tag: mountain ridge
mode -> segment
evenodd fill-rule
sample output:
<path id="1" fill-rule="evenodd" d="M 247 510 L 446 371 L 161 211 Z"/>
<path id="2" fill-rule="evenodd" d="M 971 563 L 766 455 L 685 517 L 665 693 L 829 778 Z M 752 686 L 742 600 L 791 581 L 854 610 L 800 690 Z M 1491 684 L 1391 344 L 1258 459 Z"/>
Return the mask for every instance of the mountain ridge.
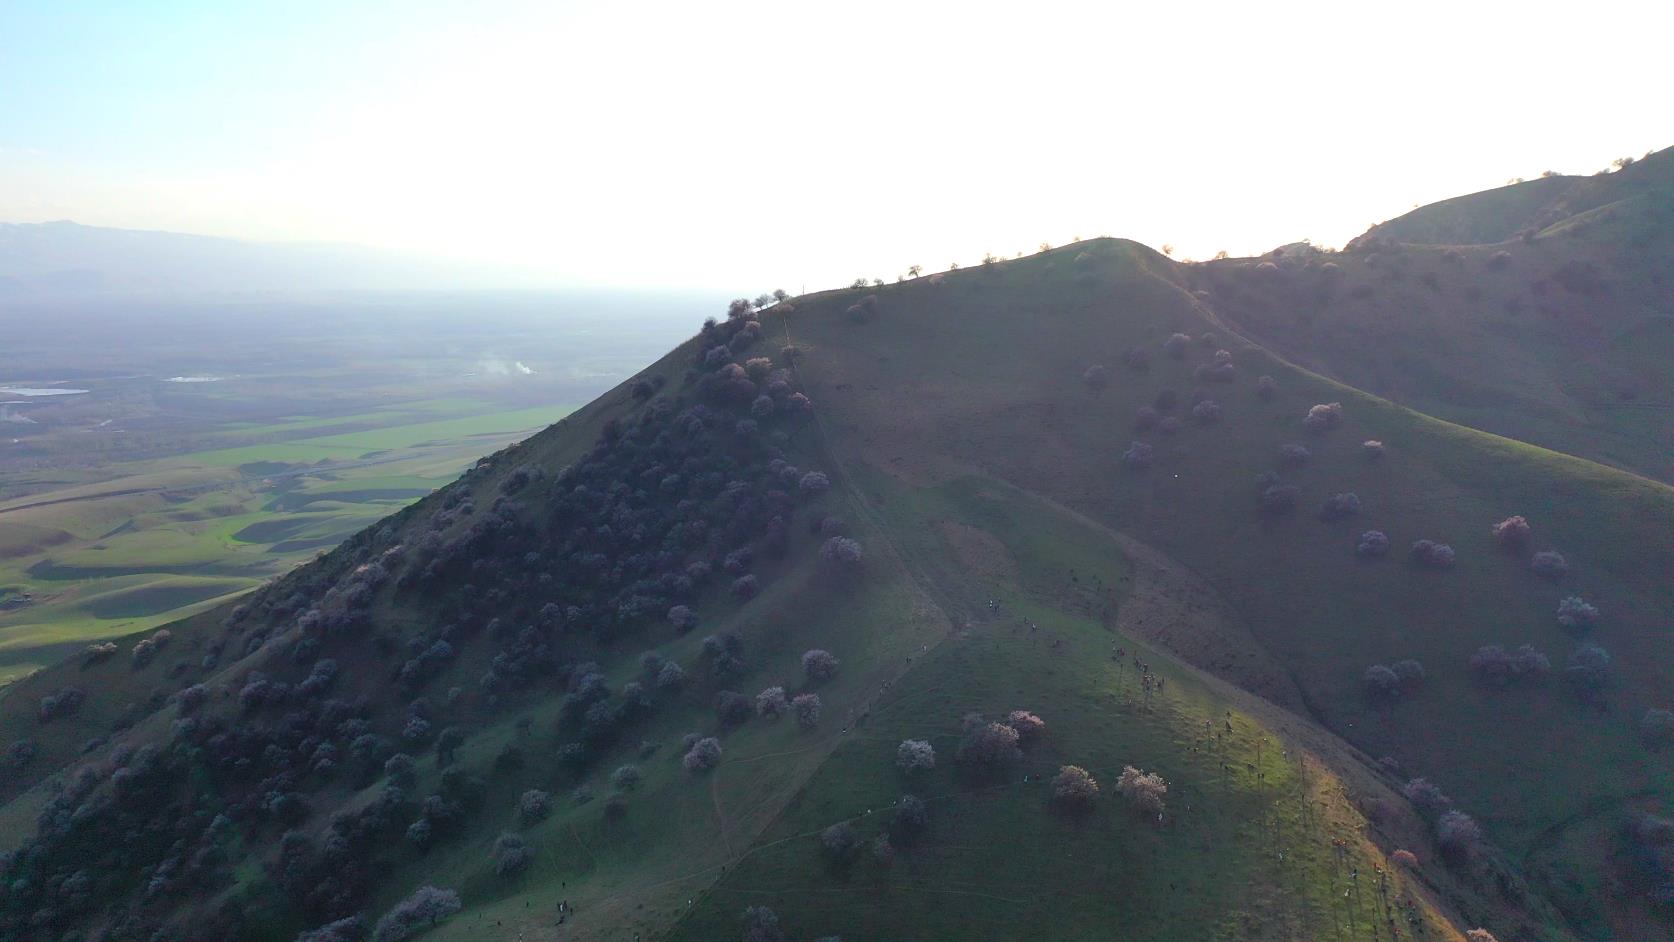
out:
<path id="1" fill-rule="evenodd" d="M 283 939 L 357 913 L 369 923 L 426 881 L 459 891 L 466 911 L 423 930 L 438 940 L 509 928 L 533 937 L 700 939 L 738 934 L 746 909 L 766 905 L 796 937 L 1383 938 L 1387 926 L 1452 940 L 1481 925 L 1515 939 L 1641 938 L 1668 925 L 1641 884 L 1657 879 L 1631 824 L 1674 799 L 1669 759 L 1637 721 L 1674 701 L 1658 613 L 1669 609 L 1674 490 L 1661 481 L 1433 416 L 1300 366 L 1297 329 L 1263 314 L 1310 295 L 1316 312 L 1353 311 L 1356 287 L 1459 263 L 1485 281 L 1526 277 L 1478 249 L 1458 263 L 1387 243 L 1332 255 L 1183 265 L 1125 240 L 1098 240 L 895 285 L 823 292 L 756 309 L 746 302 L 603 397 L 247 600 L 43 672 L 0 692 L 0 742 L 35 742 L 19 773 L 0 784 L 0 847 L 14 846 L 0 917 L 8 931 Z M 1546 651 L 1548 679 L 1502 683 L 1476 666 L 1487 644 Z M 1103 787 L 1077 804 L 1053 791 L 1072 765 Z M 94 824 L 143 835 L 121 851 L 88 849 Z M 1572 594 L 1598 604 L 1584 631 L 1554 617 Z M 1583 257 L 1599 243 L 1560 235 L 1541 264 Z M 932 744 L 935 768 L 896 768 L 904 740 Z M 1526 513 L 1533 541 L 1499 545 L 1493 526 Z M 1167 797 L 1148 796 L 1128 770 L 1162 774 Z M 141 799 L 182 823 L 166 841 Z M 1408 562 L 1364 551 L 1373 529 Z M 76 848 L 105 863 L 97 875 L 75 870 Z M 519 810 L 532 789 L 548 804 L 539 819 Z M 85 696 L 60 717 L 56 699 L 73 685 Z M 683 741 L 715 739 L 714 761 Z M 659 686 L 672 662 L 685 685 Z M 412 763 L 372 761 L 398 748 Z"/>

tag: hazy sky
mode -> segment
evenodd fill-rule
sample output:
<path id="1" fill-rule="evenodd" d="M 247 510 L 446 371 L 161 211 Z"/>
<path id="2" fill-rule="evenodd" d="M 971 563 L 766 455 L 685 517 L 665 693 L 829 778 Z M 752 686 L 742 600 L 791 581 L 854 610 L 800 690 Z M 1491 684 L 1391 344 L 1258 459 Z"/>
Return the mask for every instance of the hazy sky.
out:
<path id="1" fill-rule="evenodd" d="M 1674 20 L 1668 4 L 1487 3 L 1102 3 L 496 2 L 462 3 L 291 0 L 281 4 L 0 0 L 0 222 L 57 220 L 257 238 L 348 241 L 519 266 L 553 282 L 800 290 L 923 266 L 930 270 L 1080 236 L 1121 235 L 1200 258 L 1224 247 L 1240 255 L 1306 237 L 1334 245 L 1417 204 L 1553 170 L 1584 173 L 1674 142 L 1666 43 Z"/>

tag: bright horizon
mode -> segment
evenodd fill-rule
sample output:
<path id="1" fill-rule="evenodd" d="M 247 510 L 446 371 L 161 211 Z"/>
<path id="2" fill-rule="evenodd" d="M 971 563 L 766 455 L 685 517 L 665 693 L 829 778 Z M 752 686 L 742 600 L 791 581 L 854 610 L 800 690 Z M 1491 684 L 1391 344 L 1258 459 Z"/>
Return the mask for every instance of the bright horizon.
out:
<path id="1" fill-rule="evenodd" d="M 1582 175 L 1669 144 L 1661 44 L 1674 15 L 1645 8 L 1628 25 L 1602 8 L 1565 7 L 1561 17 L 1521 4 L 1418 3 L 1395 10 L 1306 2 L 1282 8 L 1212 4 L 1123 12 L 1108 4 L 995 5 L 858 3 L 818 12 L 783 3 L 621 4 L 302 2 L 233 13 L 209 3 L 11 5 L 0 9 L 0 222 L 57 221 L 273 241 L 347 242 L 519 270 L 521 283 L 796 291 L 944 267 L 1099 235 L 1123 236 L 1199 260 L 1223 249 L 1242 256 L 1305 238 L 1332 247 L 1417 205 L 1555 171 Z"/>

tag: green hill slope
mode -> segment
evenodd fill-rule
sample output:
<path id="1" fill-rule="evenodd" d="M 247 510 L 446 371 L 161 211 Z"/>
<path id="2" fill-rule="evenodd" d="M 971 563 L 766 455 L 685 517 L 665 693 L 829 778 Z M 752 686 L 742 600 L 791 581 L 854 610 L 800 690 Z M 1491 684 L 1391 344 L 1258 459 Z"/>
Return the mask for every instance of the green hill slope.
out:
<path id="1" fill-rule="evenodd" d="M 1674 349 L 1674 301 L 1664 263 L 1674 245 L 1674 149 L 1615 173 L 1578 184 L 1565 207 L 1539 235 L 1501 245 L 1448 247 L 1405 243 L 1371 233 L 1342 254 L 1270 261 L 1231 260 L 1213 262 L 1191 269 L 1191 287 L 1206 292 L 1205 306 L 1247 336 L 1299 365 L 1437 417 L 1613 465 L 1665 481 L 1674 481 L 1674 404 L 1666 366 Z"/>
<path id="2" fill-rule="evenodd" d="M 1504 939 L 1650 938 L 1674 925 L 1654 902 L 1654 853 L 1624 837 L 1627 822 L 1674 799 L 1669 755 L 1646 742 L 1641 715 L 1674 703 L 1666 632 L 1674 490 L 1645 478 L 1444 422 L 1320 377 L 1245 335 L 1203 273 L 1126 242 L 1103 240 L 873 291 L 824 292 L 711 326 L 628 384 L 245 601 L 41 673 L 0 692 L 0 744 L 28 741 L 0 781 L 0 847 L 7 847 L 0 931 L 30 937 L 285 939 L 354 913 L 374 920 L 426 883 L 458 892 L 462 912 L 412 924 L 429 938 L 735 938 L 748 907 L 769 907 L 788 938 L 1386 939 L 1453 938 L 1484 925 Z M 1468 664 L 1481 645 L 1528 642 L 1549 656 L 1545 682 L 1486 687 Z M 1558 625 L 1559 599 L 1580 594 L 1603 613 L 1589 638 Z M 1529 518 L 1534 539 L 1515 553 L 1496 546 L 1489 527 L 1513 513 Z M 1099 793 L 1079 805 L 1053 797 L 1062 767 L 1086 769 Z M 1168 782 L 1160 809 L 1117 786 L 1128 766 Z M 1452 544 L 1450 567 L 1414 565 L 1406 548 L 1421 538 Z M 1368 667 L 1421 661 L 1396 690 L 1368 690 Z M 1608 670 L 1565 671 L 1580 640 L 1610 649 Z M 896 763 L 903 740 L 928 742 L 935 766 L 904 772 Z M 1561 578 L 1537 575 L 1530 553 L 1555 547 L 1568 563 Z M 1388 534 L 1387 557 L 1356 553 L 1371 529 Z M 1418 776 L 1453 796 L 1446 805 L 1402 785 Z M 906 794 L 923 801 L 924 821 L 899 814 Z"/>

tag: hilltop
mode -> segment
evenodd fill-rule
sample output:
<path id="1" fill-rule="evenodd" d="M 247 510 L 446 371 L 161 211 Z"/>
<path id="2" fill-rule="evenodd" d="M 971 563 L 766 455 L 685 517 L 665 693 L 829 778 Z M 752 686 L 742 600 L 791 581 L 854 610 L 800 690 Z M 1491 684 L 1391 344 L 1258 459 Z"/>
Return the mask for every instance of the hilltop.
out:
<path id="1" fill-rule="evenodd" d="M 1671 655 L 1665 642 L 1674 490 L 1645 473 L 1661 427 L 1575 428 L 1538 409 L 1543 381 L 1526 368 L 1566 349 L 1566 336 L 1526 338 L 1461 301 L 1472 286 L 1500 304 L 1558 266 L 1612 259 L 1610 297 L 1653 306 L 1657 289 L 1620 231 L 1668 237 L 1652 198 L 1578 237 L 1543 233 L 1514 245 L 1419 246 L 1381 236 L 1336 254 L 1181 265 L 1130 241 L 1103 239 L 886 286 L 743 303 L 614 391 L 240 602 L 79 656 L 1 691 L 0 847 L 6 847 L 0 929 L 22 938 L 291 938 L 353 939 L 388 912 L 378 938 L 868 938 L 1381 939 L 1457 939 L 1482 926 L 1501 939 L 1640 939 L 1668 932 Z M 1455 273 L 1423 311 L 1372 329 L 1373 311 L 1407 303 L 1432 266 Z M 1381 360 L 1424 352 L 1434 381 L 1377 388 Z M 1445 392 L 1473 362 L 1525 364 L 1489 372 L 1469 417 Z"/>

